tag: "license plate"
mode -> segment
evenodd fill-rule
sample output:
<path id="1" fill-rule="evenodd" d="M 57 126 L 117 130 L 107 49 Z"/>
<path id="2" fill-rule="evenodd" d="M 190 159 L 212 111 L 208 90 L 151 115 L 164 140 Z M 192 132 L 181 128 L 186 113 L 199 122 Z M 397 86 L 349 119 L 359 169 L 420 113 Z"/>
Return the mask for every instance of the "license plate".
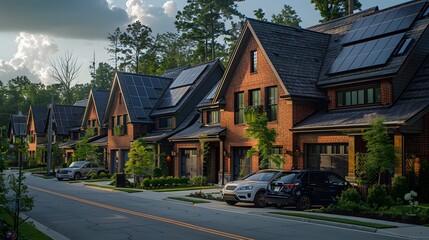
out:
<path id="1" fill-rule="evenodd" d="M 280 191 L 280 187 L 279 186 L 275 186 L 277 187 L 274 187 L 274 191 Z"/>

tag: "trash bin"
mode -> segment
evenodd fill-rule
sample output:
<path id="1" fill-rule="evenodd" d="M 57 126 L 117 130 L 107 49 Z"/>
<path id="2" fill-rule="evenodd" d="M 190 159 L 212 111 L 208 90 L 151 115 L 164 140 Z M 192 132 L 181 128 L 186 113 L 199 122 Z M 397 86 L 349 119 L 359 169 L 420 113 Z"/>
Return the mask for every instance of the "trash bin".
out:
<path id="1" fill-rule="evenodd" d="M 125 181 L 126 183 L 125 174 L 123 173 L 117 173 L 116 176 L 116 187 L 125 187 Z"/>

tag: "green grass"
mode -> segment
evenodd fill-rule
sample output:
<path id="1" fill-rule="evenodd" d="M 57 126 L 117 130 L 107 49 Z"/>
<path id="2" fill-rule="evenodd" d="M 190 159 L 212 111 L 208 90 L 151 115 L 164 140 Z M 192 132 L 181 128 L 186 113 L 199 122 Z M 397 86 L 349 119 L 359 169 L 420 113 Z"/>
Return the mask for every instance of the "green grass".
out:
<path id="1" fill-rule="evenodd" d="M 410 209 L 410 205 L 395 205 L 387 209 L 377 211 L 380 213 L 396 215 L 403 215 L 409 211 Z M 425 203 L 426 204 L 419 204 L 418 207 L 427 208 L 429 208 L 429 204 Z"/>
<path id="2" fill-rule="evenodd" d="M 41 232 L 36 228 L 29 222 L 23 222 L 19 227 L 19 235 L 20 239 L 42 240 L 52 240 L 51 238 Z M 4 220 L 7 225 L 12 226 L 13 224 L 13 220 L 9 214 L 7 214 L 5 209 L 4 208 L 0 208 L 0 218 Z"/>
<path id="3" fill-rule="evenodd" d="M 157 192 L 164 192 L 181 191 L 197 190 L 204 189 L 220 189 L 219 187 L 213 186 L 202 186 L 204 187 L 198 186 L 200 187 L 181 187 L 171 188 L 155 189 L 152 191 Z"/>
<path id="4" fill-rule="evenodd" d="M 111 179 L 109 178 L 104 178 L 102 179 L 92 179 L 84 180 L 84 182 L 104 182 L 109 181 L 110 183 Z"/>
<path id="5" fill-rule="evenodd" d="M 203 203 L 210 203 L 209 201 L 205 201 L 201 200 L 192 199 L 180 197 L 169 197 L 167 198 L 177 200 L 179 201 L 190 202 L 194 204 Z"/>
<path id="6" fill-rule="evenodd" d="M 142 192 L 142 190 L 133 189 L 129 188 L 122 188 L 111 186 L 104 186 L 96 184 L 86 184 L 83 186 L 98 187 L 96 188 L 110 189 L 112 190 L 125 192 L 130 193 Z"/>
<path id="7" fill-rule="evenodd" d="M 367 222 L 358 221 L 354 220 L 338 218 L 334 217 L 329 217 L 325 216 L 308 214 L 291 212 L 270 212 L 268 213 L 274 214 L 291 216 L 296 217 L 300 217 L 319 220 L 328 221 L 347 224 L 355 225 L 379 229 L 388 228 L 396 228 L 396 226 Z"/>

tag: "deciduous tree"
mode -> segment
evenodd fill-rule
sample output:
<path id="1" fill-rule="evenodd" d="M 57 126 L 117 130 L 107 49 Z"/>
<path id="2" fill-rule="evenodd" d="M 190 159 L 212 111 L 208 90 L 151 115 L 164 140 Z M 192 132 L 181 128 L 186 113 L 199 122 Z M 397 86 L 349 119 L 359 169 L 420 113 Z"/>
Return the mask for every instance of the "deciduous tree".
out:
<path id="1" fill-rule="evenodd" d="M 128 155 L 129 159 L 125 164 L 125 173 L 134 175 L 134 182 L 135 184 L 139 181 L 141 177 L 149 175 L 153 171 L 155 164 L 155 157 L 154 153 L 146 148 L 143 142 L 139 140 L 135 140 L 132 144 L 130 151 Z"/>
<path id="2" fill-rule="evenodd" d="M 348 14 L 348 0 L 311 0 L 311 3 L 315 5 L 315 9 L 319 11 L 322 18 L 319 22 L 324 22 L 328 21 L 345 16 Z M 360 10 L 362 5 L 361 4 L 358 0 L 354 0 L 354 10 Z"/>
<path id="3" fill-rule="evenodd" d="M 283 8 L 280 13 L 276 15 L 274 13 L 272 16 L 271 22 L 278 24 L 286 25 L 288 26 L 299 27 L 300 22 L 302 22 L 301 18 L 300 18 L 292 7 L 286 4 L 285 4 Z"/>

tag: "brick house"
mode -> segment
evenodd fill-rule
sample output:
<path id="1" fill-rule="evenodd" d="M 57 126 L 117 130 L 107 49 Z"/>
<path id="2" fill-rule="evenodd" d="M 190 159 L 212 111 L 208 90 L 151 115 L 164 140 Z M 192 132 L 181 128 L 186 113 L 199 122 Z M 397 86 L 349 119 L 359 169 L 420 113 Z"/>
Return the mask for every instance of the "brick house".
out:
<path id="1" fill-rule="evenodd" d="M 367 151 L 361 135 L 375 118 L 382 117 L 395 146 L 396 160 L 394 175 L 404 174 L 407 158 L 412 155 L 422 159 L 429 159 L 428 144 L 428 110 L 429 104 L 427 79 L 429 63 L 427 59 L 429 51 L 428 8 L 426 1 L 411 1 L 406 3 L 382 10 L 372 8 L 353 15 L 308 28 L 308 29 L 332 35 L 316 87 L 327 92 L 327 99 L 325 108 L 292 127 L 292 132 L 298 136 L 294 147 L 301 152 L 297 159 L 302 168 L 319 168 L 334 171 L 350 178 L 355 178 L 355 153 Z"/>
<path id="2" fill-rule="evenodd" d="M 363 131 L 369 127 L 371 122 L 378 117 L 383 117 L 396 149 L 395 175 L 404 174 L 406 157 L 412 154 L 420 158 L 428 159 L 428 119 L 429 103 L 427 83 L 429 43 L 427 27 L 429 23 L 427 1 L 413 1 L 382 10 L 376 7 L 305 29 L 290 27 L 249 19 L 245 24 L 225 73 L 209 104 L 200 108 L 204 117 L 199 123 L 170 138 L 173 141 L 198 140 L 197 134 L 214 137 L 223 150 L 219 157 L 219 171 L 226 181 L 234 180 L 259 168 L 259 161 L 257 155 L 248 160 L 246 153 L 256 142 L 245 137 L 244 111 L 249 107 L 263 109 L 269 118 L 268 127 L 276 129 L 278 134 L 274 151 L 283 155 L 286 161 L 282 168 L 287 169 L 294 167 L 329 170 L 350 178 L 355 176 L 355 153 L 367 151 L 362 138 Z M 215 129 L 208 125 L 207 118 L 211 110 L 219 110 L 220 120 Z"/>
<path id="3" fill-rule="evenodd" d="M 197 159 L 195 156 L 198 151 L 195 145 L 174 144 L 169 141 L 170 137 L 191 125 L 200 118 L 200 113 L 196 112 L 196 107 L 220 80 L 224 72 L 224 68 L 220 60 L 215 60 L 209 62 L 190 67 L 186 67 L 180 72 L 160 99 L 151 114 L 156 124 L 155 129 L 142 138 L 145 142 L 156 146 L 157 152 L 159 157 L 163 153 L 168 156 L 168 164 L 170 175 L 192 177 L 198 175 Z"/>
<path id="4" fill-rule="evenodd" d="M 155 121 L 149 116 L 161 96 L 171 83 L 172 79 L 161 77 L 120 72 L 116 72 L 110 92 L 103 120 L 103 124 L 108 124 L 108 129 L 107 134 L 108 168 L 111 173 L 123 172 L 125 163 L 128 159 L 128 154 L 131 144 L 134 140 L 143 136 L 155 128 Z"/>
<path id="5" fill-rule="evenodd" d="M 7 135 L 9 139 L 9 143 L 14 145 L 16 148 L 15 143 L 21 143 L 25 141 L 26 135 L 26 125 L 27 115 L 23 115 L 21 111 L 16 115 L 10 115 L 7 130 Z M 19 155 L 17 151 L 13 151 L 12 153 L 11 151 L 11 158 L 14 159 L 18 159 Z"/>
<path id="6" fill-rule="evenodd" d="M 28 155 L 28 160 L 33 162 L 42 163 L 46 162 L 46 154 L 45 147 L 40 145 L 45 143 L 45 135 L 44 128 L 46 123 L 47 117 L 48 107 L 44 106 L 31 105 L 29 109 L 28 116 L 26 124 L 27 124 L 27 133 Z"/>

